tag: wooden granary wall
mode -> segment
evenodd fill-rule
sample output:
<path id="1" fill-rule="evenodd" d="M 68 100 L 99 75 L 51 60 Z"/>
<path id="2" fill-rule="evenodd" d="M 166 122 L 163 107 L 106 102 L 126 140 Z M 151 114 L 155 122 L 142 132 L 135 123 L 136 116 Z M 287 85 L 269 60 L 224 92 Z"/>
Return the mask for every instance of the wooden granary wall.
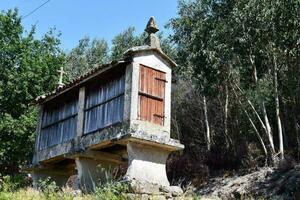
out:
<path id="1" fill-rule="evenodd" d="M 98 85 L 88 88 L 86 95 L 84 121 L 84 135 L 98 130 L 119 122 L 122 122 L 123 118 L 124 104 L 124 99 L 125 79 L 124 74 L 112 80 L 103 84 Z"/>
<path id="2" fill-rule="evenodd" d="M 55 101 L 44 105 L 44 109 L 42 118 L 40 135 L 38 143 L 38 150 L 42 150 L 51 146 L 70 140 L 76 136 L 77 119 L 78 105 L 78 97 L 72 96 L 67 100 Z"/>
<path id="3" fill-rule="evenodd" d="M 86 84 L 85 100 L 84 105 L 84 118 L 83 122 L 78 122 L 78 89 L 75 89 L 66 94 L 54 99 L 43 105 L 43 110 L 41 118 L 41 127 L 37 146 L 39 151 L 67 141 L 76 137 L 77 135 L 77 123 L 83 123 L 83 135 L 89 134 L 115 124 L 123 122 L 124 104 L 125 76 L 125 72 L 121 70 L 121 72 L 113 73 L 113 76 L 107 77 L 101 77 Z"/>

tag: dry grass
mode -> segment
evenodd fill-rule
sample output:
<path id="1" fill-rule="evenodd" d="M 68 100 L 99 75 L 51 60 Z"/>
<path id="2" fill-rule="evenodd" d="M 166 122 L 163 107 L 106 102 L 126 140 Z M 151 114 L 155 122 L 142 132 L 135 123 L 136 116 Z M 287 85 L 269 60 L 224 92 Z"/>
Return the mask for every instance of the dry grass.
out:
<path id="1" fill-rule="evenodd" d="M 81 195 L 75 196 L 73 193 L 64 191 L 50 193 L 46 193 L 38 191 L 29 187 L 28 188 L 20 189 L 16 191 L 12 192 L 3 192 L 5 191 L 0 192 L 0 200 L 59 200 L 92 200 L 97 199 L 92 195 Z"/>

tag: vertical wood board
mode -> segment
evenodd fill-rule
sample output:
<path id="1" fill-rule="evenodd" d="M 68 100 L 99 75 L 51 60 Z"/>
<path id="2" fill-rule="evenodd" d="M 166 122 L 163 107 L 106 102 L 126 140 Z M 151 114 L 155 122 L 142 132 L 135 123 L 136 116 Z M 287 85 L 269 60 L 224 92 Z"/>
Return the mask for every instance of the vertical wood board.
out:
<path id="1" fill-rule="evenodd" d="M 143 65 L 140 65 L 139 91 L 139 111 L 138 115 L 140 120 L 148 121 L 160 125 L 164 125 L 164 111 L 165 91 L 166 75 L 165 73 Z"/>

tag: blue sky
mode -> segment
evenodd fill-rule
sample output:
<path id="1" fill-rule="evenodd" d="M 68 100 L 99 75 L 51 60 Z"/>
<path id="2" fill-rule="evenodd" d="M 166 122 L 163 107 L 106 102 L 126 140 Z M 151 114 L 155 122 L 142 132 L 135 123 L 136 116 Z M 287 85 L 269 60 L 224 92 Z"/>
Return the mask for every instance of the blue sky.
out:
<path id="1" fill-rule="evenodd" d="M 77 45 L 79 39 L 83 38 L 86 34 L 91 37 L 103 38 L 109 42 L 114 36 L 130 26 L 135 26 L 137 35 L 143 31 L 150 16 L 154 16 L 159 27 L 167 36 L 171 31 L 164 28 L 169 19 L 177 15 L 177 0 L 50 0 L 48 3 L 32 14 L 24 19 L 22 23 L 27 30 L 35 23 L 37 26 L 37 32 L 36 36 L 39 37 L 49 30 L 52 26 L 61 32 L 62 49 L 69 50 Z M 17 7 L 21 16 L 24 16 L 45 2 L 47 0 L 0 0 L 0 10 L 5 10 Z"/>

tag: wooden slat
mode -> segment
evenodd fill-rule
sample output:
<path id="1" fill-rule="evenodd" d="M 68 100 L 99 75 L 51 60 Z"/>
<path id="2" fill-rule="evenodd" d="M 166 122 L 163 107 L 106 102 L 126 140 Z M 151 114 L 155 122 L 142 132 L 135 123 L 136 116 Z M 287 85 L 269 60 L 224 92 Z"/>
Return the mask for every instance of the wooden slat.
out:
<path id="1" fill-rule="evenodd" d="M 42 127 L 41 127 L 39 143 L 38 148 L 40 150 L 45 149 L 51 146 L 56 145 L 63 142 L 75 137 L 76 133 L 77 115 L 77 108 L 78 100 L 75 96 L 71 100 L 64 102 L 60 102 L 53 104 L 45 105 L 44 113 L 42 121 Z"/>
<path id="2" fill-rule="evenodd" d="M 88 150 L 81 153 L 80 153 L 70 156 L 73 157 L 83 157 L 90 158 L 96 160 L 106 161 L 115 163 L 120 164 L 125 162 L 120 155 L 106 152 L 93 150 Z"/>
<path id="3" fill-rule="evenodd" d="M 100 84 L 96 87 L 90 88 L 87 93 L 86 100 L 85 110 L 84 131 L 84 135 L 104 128 L 114 124 L 119 123 L 123 120 L 124 99 L 125 78 L 123 74 L 122 76 L 107 83 Z"/>
<path id="4" fill-rule="evenodd" d="M 156 124 L 163 125 L 164 121 L 164 107 L 165 85 L 165 73 L 151 68 L 143 65 L 140 65 L 140 72 L 139 93 L 139 97 L 140 107 L 138 115 L 141 120 L 148 121 Z"/>

